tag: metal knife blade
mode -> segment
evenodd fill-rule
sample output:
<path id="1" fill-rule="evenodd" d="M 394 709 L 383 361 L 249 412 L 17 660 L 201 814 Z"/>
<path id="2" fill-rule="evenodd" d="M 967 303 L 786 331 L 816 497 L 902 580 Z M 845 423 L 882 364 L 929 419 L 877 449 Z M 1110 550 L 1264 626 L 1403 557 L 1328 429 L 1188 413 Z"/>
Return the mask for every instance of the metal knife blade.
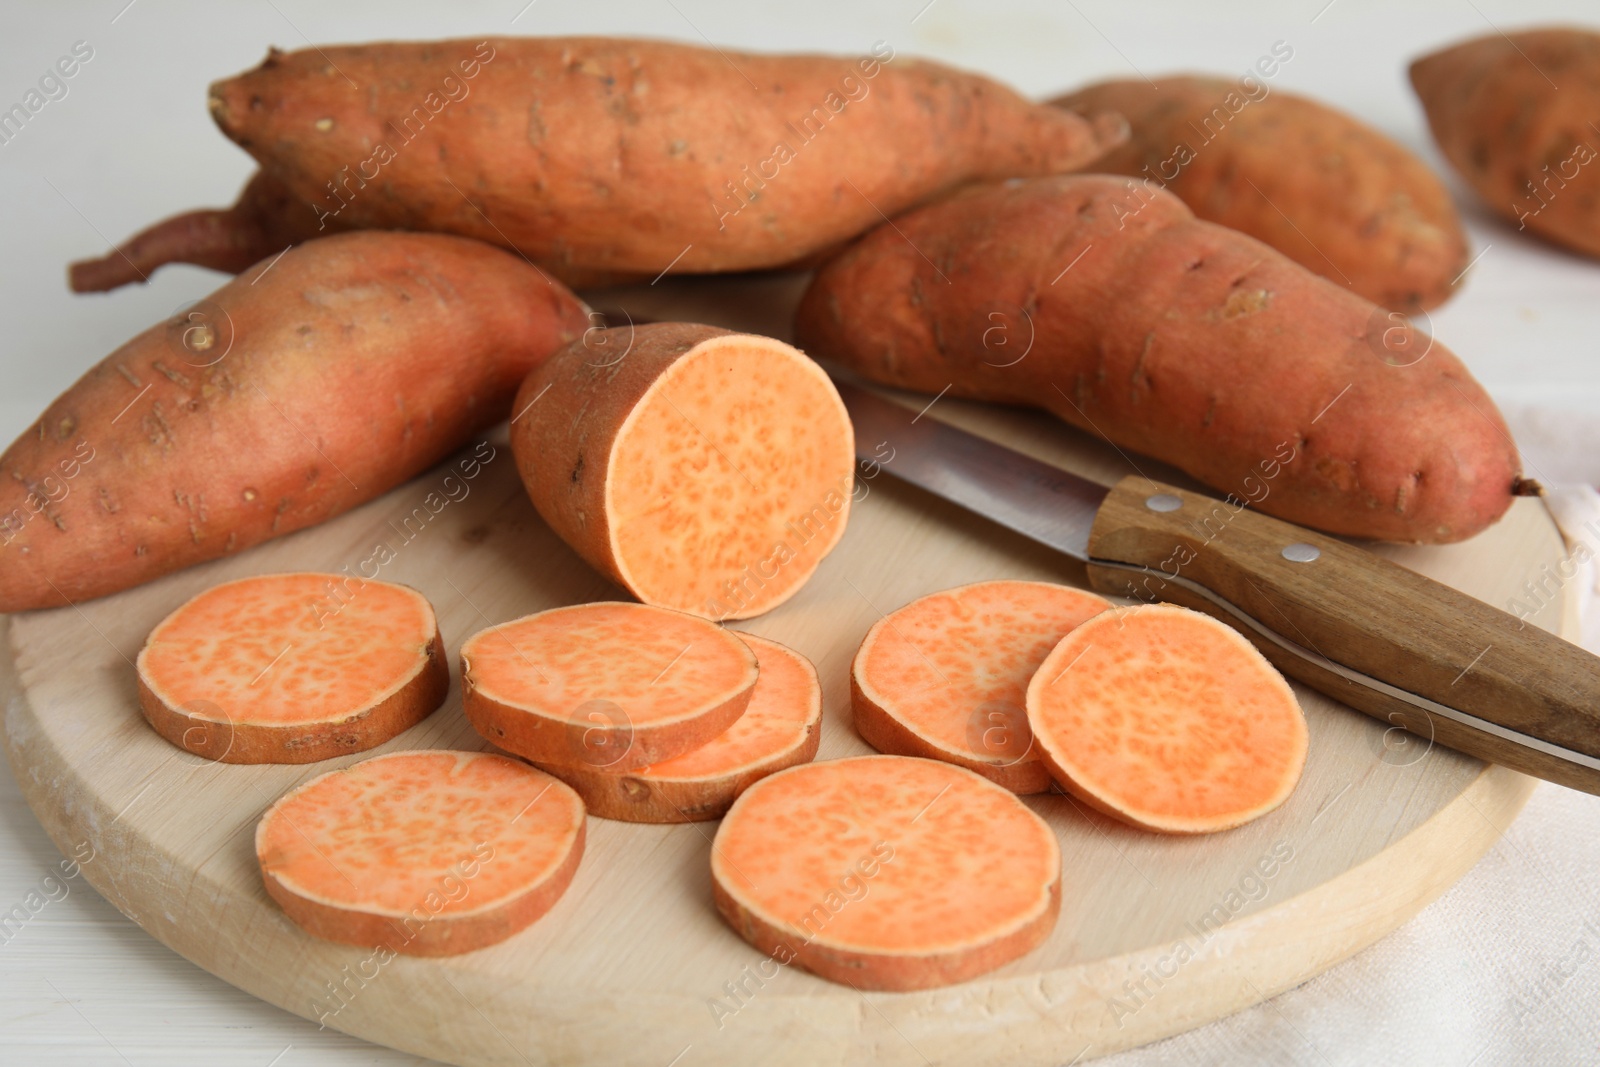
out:
<path id="1" fill-rule="evenodd" d="M 930 418 L 918 415 L 866 389 L 835 380 L 835 385 L 849 412 L 855 431 L 857 458 L 864 465 L 881 468 L 904 480 L 1050 547 L 1087 563 L 1089 531 L 1109 488 Z"/>

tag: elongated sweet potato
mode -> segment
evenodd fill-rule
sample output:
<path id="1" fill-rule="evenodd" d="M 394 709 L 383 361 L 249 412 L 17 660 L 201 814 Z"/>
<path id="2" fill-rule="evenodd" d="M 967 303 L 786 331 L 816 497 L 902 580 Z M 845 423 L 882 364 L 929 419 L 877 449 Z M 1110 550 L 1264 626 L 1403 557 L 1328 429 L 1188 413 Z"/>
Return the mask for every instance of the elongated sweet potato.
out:
<path id="1" fill-rule="evenodd" d="M 539 766 L 567 782 L 582 796 L 589 813 L 605 818 L 642 823 L 672 823 L 718 819 L 748 786 L 771 773 L 814 759 L 820 742 L 821 690 L 814 666 L 804 656 L 773 641 L 741 633 L 736 635 L 755 652 L 760 673 L 745 710 L 729 729 L 711 741 L 680 756 L 623 773 L 585 762 L 543 763 Z"/>
<path id="2" fill-rule="evenodd" d="M 587 310 L 572 294 L 511 254 L 467 240 L 436 235 L 352 233 L 313 242 L 253 268 L 189 311 L 146 331 L 108 356 L 62 395 L 0 458 L 0 611 L 21 611 L 104 595 L 323 521 L 388 490 L 457 449 L 477 430 L 507 416 L 512 393 L 534 365 L 587 328 Z"/>
<path id="3" fill-rule="evenodd" d="M 1114 110 L 1129 119 L 1131 139 L 1095 164 L 1094 170 L 1144 178 L 1176 194 L 1202 219 L 1235 229 L 1269 244 L 1303 266 L 1380 305 L 1410 313 L 1445 301 L 1468 261 L 1468 244 L 1450 195 L 1436 175 L 1407 149 L 1351 116 L 1313 100 L 1284 91 L 1271 91 L 1261 80 L 1168 75 L 1152 83 L 1144 79 L 1102 82 L 1055 100 L 1054 104 L 1084 113 Z"/>
<path id="4" fill-rule="evenodd" d="M 759 663 L 751 648 L 730 632 L 694 615 L 638 604 L 598 602 L 548 610 L 480 631 L 462 645 L 463 701 L 468 720 L 487 740 L 534 762 L 584 765 L 626 772 L 679 756 L 712 741 L 735 724 L 747 707 L 759 675 Z"/>
<path id="5" fill-rule="evenodd" d="M 204 757 L 228 763 L 308 763 L 372 748 L 422 720 L 443 702 L 449 687 L 449 671 L 433 608 L 419 592 L 403 586 L 330 574 L 270 574 L 224 583 L 194 597 L 156 626 L 136 660 L 141 706 L 152 727 L 174 744 Z"/>
<path id="6" fill-rule="evenodd" d="M 1480 37 L 1418 59 L 1410 68 L 1411 81 L 1425 109 L 1436 142 L 1453 166 L 1495 212 L 1546 239 L 1591 256 L 1600 256 L 1600 131 L 1600 32 L 1578 28 L 1546 28 Z"/>
<path id="7" fill-rule="evenodd" d="M 971 584 L 922 597 L 883 617 L 869 629 L 853 661 L 851 676 L 852 708 L 858 734 L 880 752 L 944 760 L 968 768 L 1018 794 L 1045 793 L 1052 781 L 1033 744 L 1024 699 L 1026 688 L 1040 662 L 1070 630 L 1111 606 L 1100 597 L 1068 587 L 1041 582 L 1002 580 Z"/>
<path id="8" fill-rule="evenodd" d="M 386 43 L 269 53 L 261 67 L 211 86 L 210 111 L 221 129 L 260 162 L 265 173 L 339 226 L 450 232 L 517 249 L 573 285 L 598 271 L 645 275 L 744 270 L 784 265 L 854 236 L 889 214 L 973 179 L 1064 172 L 1085 165 L 1126 134 L 1115 116 L 1094 121 L 1030 102 L 995 82 L 930 62 L 900 57 L 885 43 L 858 59 L 807 55 L 761 55 L 665 42 L 590 37 Z"/>
<path id="9" fill-rule="evenodd" d="M 317 937 L 401 955 L 442 956 L 474 951 L 507 939 L 545 915 L 565 892 L 582 858 L 586 817 L 581 799 L 559 780 L 518 761 L 489 753 L 423 750 L 384 754 L 320 776 L 284 795 L 265 812 L 256 830 L 255 845 L 266 890 L 296 924 Z"/>
<path id="10" fill-rule="evenodd" d="M 879 755 L 811 763 L 774 774 L 747 789 L 724 817 L 713 843 L 711 862 L 716 907 L 739 935 L 780 964 L 796 964 L 822 977 L 863 990 L 916 990 L 967 981 L 1028 953 L 1049 937 L 1060 908 L 1061 858 L 1054 832 L 1013 794 L 970 771 L 938 761 Z"/>
<path id="11" fill-rule="evenodd" d="M 1194 218 L 1177 197 L 1121 177 L 1077 176 L 1001 183 L 912 212 L 868 235 L 818 273 L 796 313 L 798 342 L 816 356 L 836 359 L 877 382 L 930 392 L 1044 407 L 1075 426 L 1180 467 L 1203 482 L 1284 519 L 1341 534 L 1394 541 L 1445 542 L 1468 538 L 1504 514 L 1514 494 L 1531 488 L 1518 477 L 1519 458 L 1497 409 L 1455 356 L 1402 319 L 1311 273 L 1257 240 Z"/>
<path id="12" fill-rule="evenodd" d="M 848 518 L 855 445 L 847 412 L 826 373 L 796 349 L 773 339 L 698 325 L 663 323 L 595 331 L 553 356 L 527 378 L 513 406 L 512 449 L 528 494 L 545 521 L 585 560 L 644 602 L 719 619 L 743 619 L 769 610 L 796 593 L 842 536 Z"/>
<path id="13" fill-rule="evenodd" d="M 1045 658 L 1027 688 L 1027 712 L 1038 747 L 1053 776 L 1069 792 L 1106 814 L 1146 829 L 1182 835 L 1232 829 L 1274 809 L 1292 793 L 1305 763 L 1308 735 L 1305 719 L 1289 684 L 1250 643 L 1230 627 L 1206 615 L 1173 605 L 1141 605 L 1106 612 L 1069 633 Z"/>

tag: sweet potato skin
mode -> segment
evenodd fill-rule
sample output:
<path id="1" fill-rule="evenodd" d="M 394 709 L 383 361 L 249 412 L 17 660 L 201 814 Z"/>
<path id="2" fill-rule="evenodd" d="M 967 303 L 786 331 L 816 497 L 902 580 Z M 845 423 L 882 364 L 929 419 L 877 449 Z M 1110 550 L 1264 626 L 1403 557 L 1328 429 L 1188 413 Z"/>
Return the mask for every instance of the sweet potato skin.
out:
<path id="1" fill-rule="evenodd" d="M 1600 137 L 1592 126 L 1600 111 L 1600 33 L 1576 28 L 1549 28 L 1502 35 L 1495 33 L 1417 59 L 1410 68 L 1410 79 L 1424 107 L 1436 142 L 1455 168 L 1496 213 L 1549 240 L 1591 256 L 1600 256 L 1600 168 L 1593 165 L 1600 156 Z"/>
<path id="2" fill-rule="evenodd" d="M 0 458 L 0 611 L 15 612 L 101 596 L 326 520 L 420 472 L 465 443 L 473 432 L 506 416 L 516 387 L 534 365 L 587 327 L 587 310 L 572 294 L 514 256 L 478 243 L 439 235 L 352 233 L 314 242 L 255 266 L 190 312 L 143 332 L 99 363 L 57 400 Z"/>
<path id="3" fill-rule="evenodd" d="M 1503 514 L 1518 483 L 1518 455 L 1492 402 L 1452 353 L 1416 334 L 1399 318 L 1312 274 L 1256 240 L 1195 218 L 1179 199 L 1123 178 L 1080 176 L 1001 183 L 908 214 L 866 237 L 819 273 L 797 311 L 797 341 L 814 355 L 836 359 L 873 380 L 906 388 L 1043 407 L 1087 431 L 1181 467 L 1200 481 L 1289 521 L 1351 536 L 1407 542 L 1448 542 L 1470 537 Z"/>
<path id="4" fill-rule="evenodd" d="M 1251 235 L 1312 271 L 1346 286 L 1373 303 L 1410 313 L 1444 302 L 1469 259 L 1467 239 L 1446 187 L 1422 161 L 1394 141 L 1351 116 L 1310 99 L 1281 90 L 1250 97 L 1232 80 L 1203 76 L 1163 76 L 1156 87 L 1142 79 L 1102 82 L 1051 101 L 1084 114 L 1112 110 L 1128 118 L 1131 139 L 1095 164 L 1096 171 L 1148 178 L 1178 196 L 1202 219 Z"/>
<path id="5" fill-rule="evenodd" d="M 862 58 L 751 54 L 671 43 L 610 38 L 498 38 L 481 41 L 383 43 L 271 53 L 259 68 L 212 85 L 209 106 L 219 126 L 277 180 L 345 225 L 451 232 L 514 248 L 559 276 L 578 269 L 635 273 L 736 271 L 782 265 L 856 235 L 889 214 L 965 182 L 989 177 L 1062 172 L 1085 165 L 1126 134 L 1119 119 L 1094 122 L 1025 99 L 989 79 L 894 55 L 887 45 Z"/>

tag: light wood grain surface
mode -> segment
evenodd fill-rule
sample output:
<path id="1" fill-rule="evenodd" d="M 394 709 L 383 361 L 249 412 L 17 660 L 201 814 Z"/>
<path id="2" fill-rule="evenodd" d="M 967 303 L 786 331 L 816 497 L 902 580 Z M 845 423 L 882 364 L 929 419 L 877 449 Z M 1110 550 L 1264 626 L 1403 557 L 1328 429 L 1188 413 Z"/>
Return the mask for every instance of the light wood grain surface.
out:
<path id="1" fill-rule="evenodd" d="M 271 1002 L 368 1039 L 457 1063 L 730 1063 L 1056 1063 L 1132 1045 L 1210 1020 L 1302 981 L 1392 929 L 1467 870 L 1527 797 L 1529 780 L 1408 738 L 1301 689 L 1313 735 L 1305 777 L 1288 805 L 1230 834 L 1183 840 L 1144 834 L 1087 813 L 1061 795 L 1029 799 L 1057 830 L 1065 859 L 1061 923 L 1045 947 L 981 981 L 930 993 L 864 995 L 793 970 L 760 971 L 761 958 L 720 923 L 709 902 L 709 825 L 655 827 L 591 820 L 589 852 L 570 892 L 547 918 L 503 945 L 451 960 L 395 959 L 337 1000 L 327 991 L 372 954 L 307 938 L 263 894 L 249 838 L 259 812 L 286 789 L 347 759 L 313 767 L 216 766 L 167 745 L 138 717 L 130 661 L 153 622 L 208 584 L 242 574 L 355 565 L 387 542 L 395 552 L 382 577 L 414 585 L 434 600 L 451 655 L 476 628 L 544 607 L 617 595 L 543 526 L 524 497 L 501 437 L 469 494 L 407 540 L 397 525 L 441 479 L 435 471 L 332 523 L 103 601 L 8 620 L 6 744 L 24 793 L 65 855 L 94 853 L 81 875 L 153 935 L 207 969 Z M 881 614 L 933 589 L 1002 575 L 1083 583 L 1082 567 L 882 476 L 866 481 L 843 543 L 796 599 L 742 628 L 790 644 L 815 660 L 825 685 L 824 759 L 866 750 L 848 726 L 847 665 L 862 634 Z M 1402 561 L 1493 601 L 1505 599 L 1522 573 L 1561 551 L 1544 511 L 1528 500 L 1488 534 L 1462 547 L 1392 550 Z M 1038 416 L 941 400 L 934 413 L 1105 480 L 1127 472 L 1126 459 Z M 461 716 L 458 687 L 438 713 L 382 748 L 483 746 Z M 660 296 L 690 304 L 706 287 Z"/>

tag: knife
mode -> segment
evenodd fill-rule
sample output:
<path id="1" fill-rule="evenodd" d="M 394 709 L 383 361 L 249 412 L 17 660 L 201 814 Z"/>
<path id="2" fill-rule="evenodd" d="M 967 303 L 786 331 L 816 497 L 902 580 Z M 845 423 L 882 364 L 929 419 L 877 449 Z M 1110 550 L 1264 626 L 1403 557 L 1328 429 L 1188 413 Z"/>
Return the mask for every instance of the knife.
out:
<path id="1" fill-rule="evenodd" d="M 835 381 L 854 424 L 858 460 L 1086 563 L 1090 584 L 1103 593 L 1145 600 L 1162 600 L 1205 612 L 1236 628 L 1284 673 L 1361 712 L 1462 752 L 1583 791 L 1600 794 L 1600 658 L 1474 598 L 1361 549 L 1234 504 L 1132 475 L 1108 488 L 903 407 L 865 389 Z"/>

